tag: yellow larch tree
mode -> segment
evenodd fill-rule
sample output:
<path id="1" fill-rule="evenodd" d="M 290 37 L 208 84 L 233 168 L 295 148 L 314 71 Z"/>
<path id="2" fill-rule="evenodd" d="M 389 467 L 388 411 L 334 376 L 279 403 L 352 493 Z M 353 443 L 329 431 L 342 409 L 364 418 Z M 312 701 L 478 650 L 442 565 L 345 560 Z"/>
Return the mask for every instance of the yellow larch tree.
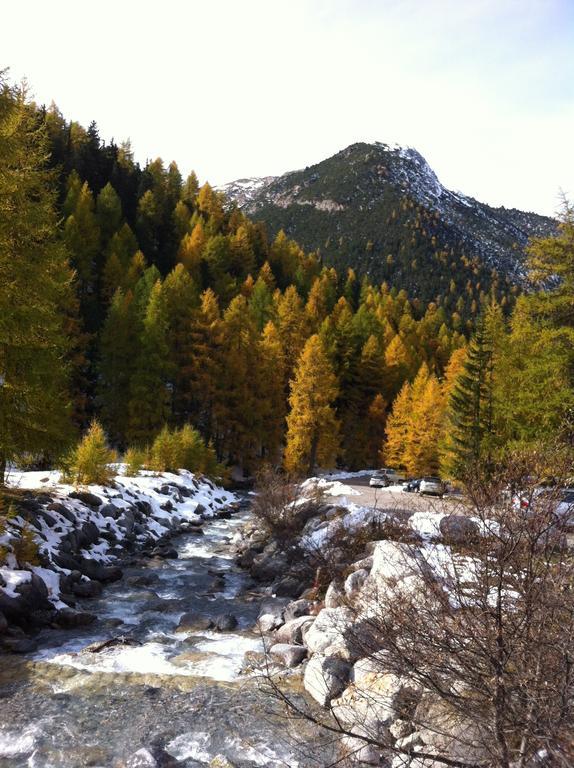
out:
<path id="1" fill-rule="evenodd" d="M 403 458 L 405 450 L 410 418 L 412 403 L 411 395 L 412 393 L 412 386 L 407 380 L 403 385 L 393 404 L 392 410 L 387 420 L 385 438 L 381 453 L 381 459 L 383 463 L 393 466 L 403 466 Z"/>
<path id="2" fill-rule="evenodd" d="M 413 384 L 412 395 L 411 412 L 407 429 L 406 442 L 402 462 L 408 473 L 416 476 L 437 474 L 440 466 L 439 453 L 439 443 L 444 420 L 444 398 L 441 386 L 436 376 L 427 374 L 426 379 L 419 390 L 415 393 L 417 381 Z"/>
<path id="3" fill-rule="evenodd" d="M 291 386 L 291 393 L 289 400 L 291 410 L 287 418 L 287 441 L 284 460 L 285 469 L 292 474 L 313 473 L 318 465 L 325 466 L 333 466 L 339 447 L 339 425 L 333 405 L 338 393 L 337 379 L 318 335 L 313 335 L 307 341 L 299 360 Z"/>

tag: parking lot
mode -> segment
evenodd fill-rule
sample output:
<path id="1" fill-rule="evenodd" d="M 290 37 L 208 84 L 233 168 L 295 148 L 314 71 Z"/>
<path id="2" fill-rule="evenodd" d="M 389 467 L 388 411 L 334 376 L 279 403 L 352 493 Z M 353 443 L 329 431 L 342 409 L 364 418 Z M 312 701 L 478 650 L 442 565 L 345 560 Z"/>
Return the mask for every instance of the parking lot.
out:
<path id="1" fill-rule="evenodd" d="M 370 474 L 344 481 L 343 482 L 359 494 L 348 498 L 358 505 L 381 508 L 399 508 L 417 511 L 430 511 L 445 514 L 453 514 L 456 510 L 463 512 L 463 503 L 461 497 L 447 495 L 443 498 L 415 493 L 406 493 L 398 486 L 393 486 L 386 488 L 374 488 L 369 486 Z"/>

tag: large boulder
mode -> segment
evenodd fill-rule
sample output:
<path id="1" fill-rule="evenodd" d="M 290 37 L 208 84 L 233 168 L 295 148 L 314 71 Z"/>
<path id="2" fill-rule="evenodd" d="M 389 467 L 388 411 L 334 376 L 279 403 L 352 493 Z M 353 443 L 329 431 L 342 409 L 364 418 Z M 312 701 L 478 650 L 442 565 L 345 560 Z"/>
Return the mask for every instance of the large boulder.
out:
<path id="1" fill-rule="evenodd" d="M 281 626 L 284 622 L 284 612 L 286 607 L 289 602 L 287 598 L 277 598 L 273 600 L 267 600 L 262 603 L 258 617 L 256 626 L 259 631 L 265 633 L 269 632 Z"/>
<path id="2" fill-rule="evenodd" d="M 419 560 L 415 555 L 412 548 L 408 544 L 387 540 L 376 542 L 373 552 L 373 563 L 370 573 L 370 580 L 384 590 L 402 580 L 410 576 L 418 574 L 420 570 Z"/>
<path id="3" fill-rule="evenodd" d="M 223 632 L 228 631 L 232 631 L 238 627 L 238 620 L 234 614 L 229 613 L 218 616 L 214 619 L 214 624 L 216 631 Z"/>
<path id="4" fill-rule="evenodd" d="M 345 605 L 347 601 L 343 585 L 338 580 L 332 580 L 327 589 L 325 596 L 325 604 L 326 608 L 338 608 Z"/>
<path id="5" fill-rule="evenodd" d="M 212 619 L 205 617 L 193 612 L 185 612 L 180 618 L 176 631 L 180 632 L 181 631 L 189 632 L 209 630 L 214 627 L 214 623 Z"/>
<path id="6" fill-rule="evenodd" d="M 342 660 L 335 657 L 316 655 L 310 659 L 306 666 L 303 683 L 306 690 L 321 706 L 326 706 L 345 689 L 348 681 L 350 666 Z"/>
<path id="7" fill-rule="evenodd" d="M 479 527 L 477 523 L 470 518 L 463 515 L 449 515 L 442 518 L 439 525 L 442 536 L 448 543 L 457 544 L 470 544 L 476 541 L 479 535 Z"/>
<path id="8" fill-rule="evenodd" d="M 484 746 L 486 742 L 478 724 L 472 720 L 461 715 L 459 711 L 455 711 L 434 694 L 427 692 L 422 697 L 414 713 L 413 719 L 417 726 L 417 732 L 429 751 L 439 751 L 447 755 L 450 759 L 476 763 L 487 761 L 489 756 Z"/>
<path id="9" fill-rule="evenodd" d="M 68 629 L 86 626 L 96 621 L 96 616 L 90 613 L 70 610 L 71 609 L 62 609 L 57 612 L 56 622 L 60 627 Z"/>
<path id="10" fill-rule="evenodd" d="M 297 666 L 303 661 L 307 654 L 307 649 L 303 646 L 294 644 L 282 643 L 276 643 L 271 648 L 269 652 L 271 657 L 285 666 L 291 668 Z"/>
<path id="11" fill-rule="evenodd" d="M 96 580 L 102 582 L 113 582 L 122 579 L 123 572 L 119 566 L 106 566 L 97 560 L 90 558 L 81 557 L 78 561 L 78 569 L 82 574 L 90 579 Z"/>
<path id="12" fill-rule="evenodd" d="M 74 491 L 69 494 L 69 498 L 75 499 L 80 501 L 87 506 L 98 509 L 103 503 L 101 498 L 94 494 L 86 491 Z"/>
<path id="13" fill-rule="evenodd" d="M 405 543 L 385 540 L 376 542 L 373 551 L 373 565 L 368 577 L 365 581 L 356 603 L 361 613 L 368 618 L 381 617 L 405 598 L 409 600 L 419 593 L 428 594 L 427 584 L 432 575 L 430 567 L 416 549 Z"/>
<path id="14" fill-rule="evenodd" d="M 273 593 L 280 597 L 286 597 L 295 598 L 299 597 L 305 588 L 305 584 L 298 578 L 290 575 L 287 575 L 275 582 L 272 587 Z"/>
<path id="15" fill-rule="evenodd" d="M 345 581 L 344 586 L 344 592 L 348 600 L 354 600 L 360 593 L 369 575 L 369 571 L 365 569 L 358 569 L 350 574 Z"/>
<path id="16" fill-rule="evenodd" d="M 71 590 L 74 595 L 79 597 L 92 598 L 100 596 L 103 590 L 102 584 L 99 581 L 87 580 L 85 581 L 79 581 L 71 583 Z"/>
<path id="17" fill-rule="evenodd" d="M 266 550 L 255 557 L 250 568 L 250 573 L 256 580 L 261 581 L 272 582 L 284 573 L 288 568 L 288 560 L 286 555 L 282 553 L 277 553 L 269 554 Z"/>
<path id="18" fill-rule="evenodd" d="M 125 768 L 159 768 L 159 764 L 151 752 L 147 748 L 142 748 L 130 756 L 125 763 Z"/>
<path id="19" fill-rule="evenodd" d="M 287 622 L 276 631 L 275 638 L 278 643 L 296 644 L 300 645 L 304 643 L 304 638 L 315 620 L 315 616 L 303 616 Z"/>
<path id="20" fill-rule="evenodd" d="M 381 749 L 360 738 L 345 736 L 341 739 L 341 751 L 345 759 L 344 765 L 359 766 L 381 766 Z"/>
<path id="21" fill-rule="evenodd" d="M 55 608 L 48 598 L 48 590 L 43 580 L 36 573 L 30 573 L 29 579 L 20 583 L 15 588 L 13 597 L 0 589 L 0 611 L 9 623 L 24 627 L 43 624 L 42 616 L 49 618 Z"/>
<path id="22" fill-rule="evenodd" d="M 108 518 L 117 519 L 121 516 L 122 510 L 118 507 L 112 503 L 108 503 L 99 508 L 99 513 L 103 516 Z"/>
<path id="23" fill-rule="evenodd" d="M 318 613 L 318 609 L 321 604 L 316 601 L 309 600 L 301 598 L 288 604 L 284 611 L 284 621 L 288 622 L 296 618 L 304 616 L 315 615 Z"/>
<path id="24" fill-rule="evenodd" d="M 420 698 L 420 691 L 419 687 L 402 678 L 390 673 L 382 674 L 371 674 L 363 676 L 360 681 L 349 686 L 340 697 L 331 702 L 331 708 L 334 715 L 347 729 L 355 729 L 359 724 L 369 738 L 380 740 L 388 735 L 388 726 L 399 717 L 407 718 L 411 717 Z"/>
<path id="25" fill-rule="evenodd" d="M 305 641 L 308 648 L 311 653 L 319 653 L 324 652 L 328 648 L 336 647 L 345 645 L 346 636 L 353 624 L 353 613 L 348 607 L 339 607 L 337 608 L 324 608 L 318 615 L 315 621 L 307 633 Z"/>
<path id="26" fill-rule="evenodd" d="M 354 664 L 351 673 L 351 678 L 352 682 L 359 684 L 366 676 L 374 674 L 381 674 L 388 671 L 386 668 L 386 661 L 388 656 L 388 652 L 384 650 L 379 650 L 367 657 L 358 659 Z"/>

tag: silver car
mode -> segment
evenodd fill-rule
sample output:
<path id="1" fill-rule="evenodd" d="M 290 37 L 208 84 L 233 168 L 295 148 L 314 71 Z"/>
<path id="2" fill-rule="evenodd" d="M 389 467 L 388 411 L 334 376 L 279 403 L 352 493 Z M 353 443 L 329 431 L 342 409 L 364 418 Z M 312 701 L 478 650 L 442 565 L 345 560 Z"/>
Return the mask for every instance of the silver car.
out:
<path id="1" fill-rule="evenodd" d="M 403 480 L 403 476 L 395 470 L 391 468 L 384 468 L 375 471 L 371 477 L 369 484 L 372 487 L 387 487 L 391 485 L 397 485 Z"/>
<path id="2" fill-rule="evenodd" d="M 445 484 L 438 477 L 434 477 L 423 477 L 420 482 L 419 489 L 419 493 L 422 494 L 436 495 L 442 497 L 446 491 Z"/>

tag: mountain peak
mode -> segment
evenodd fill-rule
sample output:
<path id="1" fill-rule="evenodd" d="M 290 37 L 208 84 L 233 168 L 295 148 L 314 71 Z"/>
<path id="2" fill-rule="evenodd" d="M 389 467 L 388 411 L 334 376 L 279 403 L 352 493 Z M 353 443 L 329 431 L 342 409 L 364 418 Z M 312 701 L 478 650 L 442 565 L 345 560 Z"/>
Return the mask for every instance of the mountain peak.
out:
<path id="1" fill-rule="evenodd" d="M 489 272 L 493 269 L 519 283 L 524 280 L 524 250 L 530 236 L 547 236 L 555 231 L 556 223 L 553 219 L 535 214 L 489 206 L 463 194 L 445 188 L 427 161 L 416 148 L 377 142 L 373 143 L 357 142 L 319 163 L 275 177 L 241 179 L 220 188 L 253 218 L 266 221 L 272 232 L 281 228 L 307 248 L 321 251 L 325 261 L 341 268 L 351 266 L 378 279 L 394 278 L 398 284 L 416 294 L 425 292 L 425 268 L 447 260 L 439 254 L 452 253 L 471 261 L 476 260 Z M 404 268 L 400 274 L 395 270 L 390 276 L 386 265 L 390 255 L 393 262 L 404 261 Z M 416 264 L 420 274 L 407 267 L 407 259 L 413 252 L 418 255 L 409 261 Z"/>

